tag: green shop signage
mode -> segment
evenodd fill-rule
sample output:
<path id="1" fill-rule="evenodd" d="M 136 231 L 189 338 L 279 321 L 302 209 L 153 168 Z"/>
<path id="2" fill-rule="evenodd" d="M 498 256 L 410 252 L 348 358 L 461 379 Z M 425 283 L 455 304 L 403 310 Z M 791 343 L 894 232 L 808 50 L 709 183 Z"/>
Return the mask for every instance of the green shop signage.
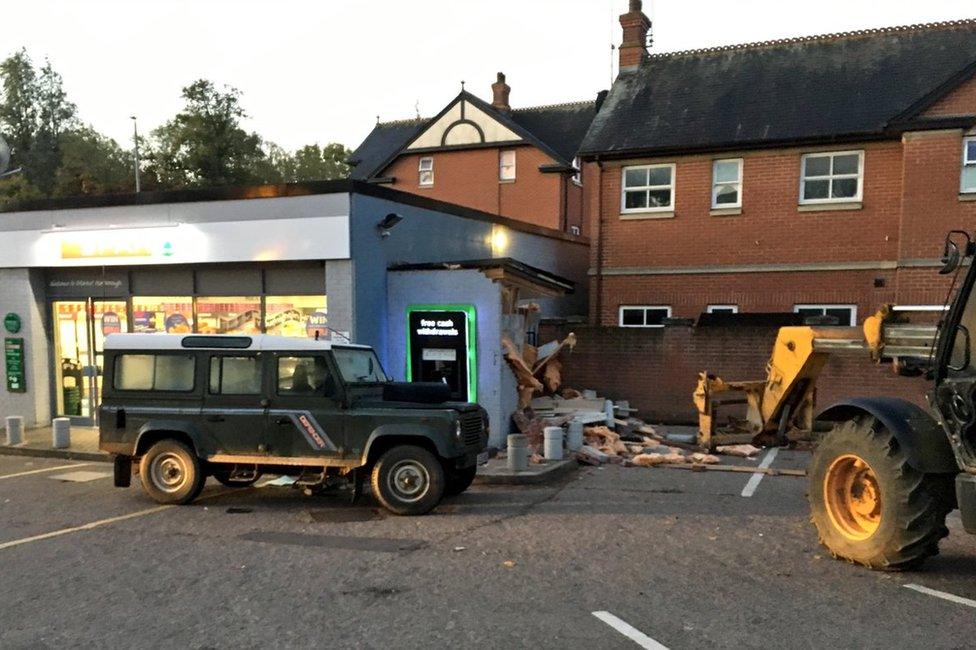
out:
<path id="1" fill-rule="evenodd" d="M 24 338 L 5 338 L 4 345 L 4 351 L 6 375 L 6 384 L 8 392 L 26 392 L 24 348 Z"/>
<path id="2" fill-rule="evenodd" d="M 21 318 L 15 313 L 11 312 L 6 314 L 4 318 L 4 326 L 7 332 L 14 334 L 18 333 L 21 328 Z"/>

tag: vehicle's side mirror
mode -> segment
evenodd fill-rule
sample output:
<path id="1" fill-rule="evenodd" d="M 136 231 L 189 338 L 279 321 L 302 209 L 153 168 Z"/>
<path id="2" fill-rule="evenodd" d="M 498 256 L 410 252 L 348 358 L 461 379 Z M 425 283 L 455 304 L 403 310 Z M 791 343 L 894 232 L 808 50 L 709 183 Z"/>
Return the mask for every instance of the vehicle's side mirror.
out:
<path id="1" fill-rule="evenodd" d="M 947 238 L 945 243 L 945 247 L 941 261 L 943 265 L 938 274 L 945 275 L 952 273 L 959 267 L 961 260 L 961 251 L 956 243 Z"/>
<path id="2" fill-rule="evenodd" d="M 966 326 L 959 324 L 956 329 L 956 336 L 953 345 L 952 355 L 947 366 L 950 371 L 959 372 L 969 368 L 971 361 L 971 338 L 969 330 Z M 959 334 L 963 335 L 963 339 L 960 343 Z M 960 354 L 962 358 L 957 361 Z"/>

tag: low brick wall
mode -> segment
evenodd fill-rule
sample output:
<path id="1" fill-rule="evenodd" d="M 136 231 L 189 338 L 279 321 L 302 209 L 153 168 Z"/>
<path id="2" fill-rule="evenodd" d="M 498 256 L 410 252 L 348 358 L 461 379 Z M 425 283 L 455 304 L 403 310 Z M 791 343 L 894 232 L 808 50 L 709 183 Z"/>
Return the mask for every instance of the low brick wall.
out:
<path id="1" fill-rule="evenodd" d="M 545 342 L 574 331 L 578 338 L 576 349 L 564 358 L 563 386 L 581 389 L 595 389 L 600 395 L 616 400 L 628 400 L 640 418 L 650 422 L 695 423 L 698 415 L 691 400 L 698 373 L 705 370 L 728 380 L 761 380 L 777 334 L 777 327 L 720 326 L 702 327 L 674 326 L 652 329 L 582 326 L 565 327 L 543 326 L 538 340 Z M 844 397 L 885 395 L 899 397 L 924 405 L 924 394 L 930 385 L 922 378 L 907 378 L 894 375 L 890 365 L 873 364 L 866 353 L 845 352 L 832 354 L 818 383 L 818 410 Z"/>

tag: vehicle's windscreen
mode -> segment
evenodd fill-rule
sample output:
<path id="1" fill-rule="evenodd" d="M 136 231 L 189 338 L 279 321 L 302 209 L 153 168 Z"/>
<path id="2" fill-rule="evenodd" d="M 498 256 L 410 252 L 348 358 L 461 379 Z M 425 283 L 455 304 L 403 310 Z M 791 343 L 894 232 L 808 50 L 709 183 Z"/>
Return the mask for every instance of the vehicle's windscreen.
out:
<path id="1" fill-rule="evenodd" d="M 390 381 L 382 368 L 374 351 L 370 349 L 340 348 L 333 348 L 334 357 L 345 383 L 384 383 Z"/>

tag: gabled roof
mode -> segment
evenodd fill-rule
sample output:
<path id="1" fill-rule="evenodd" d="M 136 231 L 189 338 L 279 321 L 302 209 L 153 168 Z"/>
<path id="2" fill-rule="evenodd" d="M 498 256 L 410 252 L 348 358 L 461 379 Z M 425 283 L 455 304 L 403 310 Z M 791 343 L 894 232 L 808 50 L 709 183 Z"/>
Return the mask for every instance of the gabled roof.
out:
<path id="1" fill-rule="evenodd" d="M 569 168 L 596 112 L 596 100 L 518 109 L 506 113 L 466 91 L 462 91 L 435 117 L 384 123 L 379 123 L 349 158 L 350 162 L 355 163 L 350 177 L 359 180 L 367 180 L 379 174 L 417 138 L 459 103 L 467 102 L 548 155 L 558 164 Z"/>
<path id="2" fill-rule="evenodd" d="M 580 153 L 624 156 L 631 153 L 676 152 L 823 140 L 841 140 L 869 136 L 879 137 L 913 119 L 930 104 L 976 73 L 976 20 L 959 21 L 879 29 L 651 55 L 634 70 L 621 72 L 583 141 Z"/>

